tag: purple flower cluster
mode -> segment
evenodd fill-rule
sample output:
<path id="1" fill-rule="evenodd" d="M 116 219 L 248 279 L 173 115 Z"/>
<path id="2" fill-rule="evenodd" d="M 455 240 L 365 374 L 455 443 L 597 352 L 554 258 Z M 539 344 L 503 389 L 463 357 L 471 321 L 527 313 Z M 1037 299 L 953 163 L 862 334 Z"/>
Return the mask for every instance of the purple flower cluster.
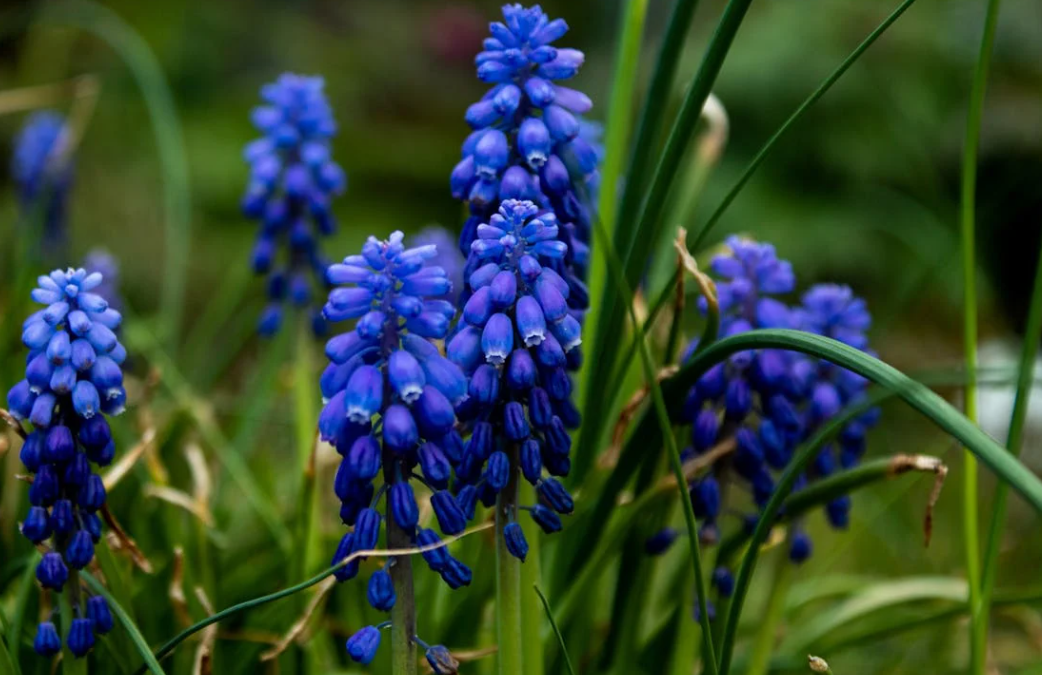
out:
<path id="1" fill-rule="evenodd" d="M 371 237 L 358 254 L 328 268 L 328 279 L 338 286 L 330 292 L 323 313 L 328 322 L 355 320 L 354 329 L 329 339 L 325 351 L 331 362 L 320 379 L 326 403 L 318 423 L 322 438 L 334 444 L 342 459 L 333 487 L 341 503 L 341 520 L 353 529 L 343 537 L 333 558 L 335 564 L 356 552 L 375 549 L 385 522 L 389 533 L 393 526 L 416 546 L 427 546 L 441 541 L 438 534 L 421 526 L 414 482 L 431 491 L 430 502 L 443 534 L 461 534 L 469 519 L 467 509 L 448 488 L 463 454 L 463 442 L 455 427 L 455 409 L 467 396 L 467 380 L 461 368 L 441 355 L 431 340 L 445 338 L 456 308 L 443 298 L 452 288 L 443 268 L 425 264 L 438 254 L 435 245 L 404 248 L 402 232 L 396 232 L 385 242 Z M 441 547 L 423 553 L 426 562 L 452 589 L 470 584 L 472 571 Z M 396 564 L 392 558 L 369 579 L 368 600 L 375 609 L 389 612 L 397 600 L 388 566 Z M 368 626 L 348 640 L 348 653 L 357 662 L 370 663 L 380 642 L 380 627 Z M 359 574 L 358 559 L 337 570 L 340 582 Z M 386 501 L 385 517 L 376 509 L 381 497 Z"/>
<path id="2" fill-rule="evenodd" d="M 478 79 L 493 86 L 480 100 L 468 108 L 465 118 L 473 130 L 463 144 L 462 158 L 451 173 L 450 184 L 454 197 L 468 201 L 472 215 L 464 225 L 459 248 L 468 255 L 479 224 L 485 223 L 505 199 L 533 200 L 541 209 L 553 211 L 562 225 L 560 237 L 569 247 L 568 263 L 581 278 L 587 265 L 590 236 L 590 214 L 584 194 L 597 184 L 600 157 L 597 148 L 585 139 L 580 116 L 593 106 L 587 95 L 559 83 L 576 76 L 585 58 L 581 51 L 556 47 L 552 44 L 566 34 L 568 27 L 563 19 L 551 20 L 538 5 L 528 8 L 512 4 L 502 7 L 504 21 L 490 23 L 491 36 L 484 41 L 484 49 L 476 58 Z"/>
<path id="3" fill-rule="evenodd" d="M 121 365 L 127 356 L 115 333 L 122 316 L 94 291 L 103 285 L 102 274 L 70 269 L 39 277 L 31 298 L 47 307 L 31 315 L 23 324 L 22 343 L 29 349 L 25 378 L 10 390 L 6 399 L 13 417 L 33 424 L 20 452 L 21 461 L 33 476 L 29 491 L 30 509 L 22 525 L 22 534 L 34 544 L 48 546 L 35 573 L 42 587 L 60 592 L 70 577 L 69 567 L 79 571 L 93 560 L 95 544 L 101 539 L 101 521 L 96 513 L 105 505 L 106 492 L 101 478 L 93 469 L 111 463 L 116 450 L 105 415 L 121 414 L 126 400 Z M 94 633 L 106 633 L 113 624 L 104 598 L 91 598 L 84 607 L 73 608 L 77 615 L 72 624 L 68 647 L 76 657 L 85 655 L 94 644 Z M 53 655 L 62 647 L 53 623 L 46 621 L 39 625 L 35 646 L 40 655 Z"/>
<path id="4" fill-rule="evenodd" d="M 552 267 L 565 256 L 567 247 L 558 237 L 560 228 L 552 212 L 543 212 L 531 201 L 506 200 L 488 222 L 479 226 L 470 253 L 479 266 L 468 277 L 469 294 L 458 331 L 449 342 L 446 355 L 467 373 L 469 397 L 459 411 L 471 432 L 456 474 L 464 486 L 458 494 L 472 512 L 475 499 L 490 507 L 517 472 L 536 487 L 541 503 L 526 507 L 543 530 L 551 533 L 562 528 L 559 515 L 573 512 L 572 498 L 555 477 L 568 475 L 571 441 L 567 428 L 579 425 L 579 414 L 571 400 L 572 383 L 567 371 L 568 357 L 581 343 L 581 326 L 567 305 L 571 287 Z M 506 528 L 508 546 L 515 556 L 524 560 L 528 548 L 519 526 L 513 521 Z"/>
<path id="5" fill-rule="evenodd" d="M 688 457 L 703 455 L 722 442 L 733 439 L 736 450 L 717 462 L 710 473 L 690 483 L 691 498 L 706 541 L 717 540 L 717 519 L 724 513 L 723 482 L 734 479 L 750 493 L 757 507 L 762 508 L 775 490 L 774 476 L 788 465 L 797 446 L 828 420 L 863 398 L 867 382 L 861 377 L 835 365 L 802 355 L 778 350 L 762 349 L 738 353 L 710 369 L 689 391 L 682 416 L 691 426 L 691 445 L 686 451 Z M 777 257 L 773 246 L 732 237 L 727 240 L 727 250 L 713 259 L 710 267 L 717 278 L 721 337 L 764 328 L 797 328 L 837 339 L 865 351 L 870 320 L 864 301 L 854 296 L 848 287 L 821 285 L 809 289 L 798 306 L 791 306 L 783 299 L 795 290 L 795 278 L 790 263 Z M 877 411 L 872 411 L 847 424 L 840 437 L 838 450 L 832 444 L 824 447 L 795 488 L 854 465 L 863 453 L 865 433 L 876 421 Z M 826 515 L 834 527 L 844 527 L 849 523 L 850 496 L 841 496 L 826 506 Z M 790 544 L 790 559 L 800 563 L 812 554 L 811 540 L 798 525 Z M 719 569 L 712 578 L 718 590 L 725 595 L 734 583 L 727 569 Z M 662 550 L 657 543 L 649 548 Z"/>
<path id="6" fill-rule="evenodd" d="M 256 273 L 267 275 L 269 304 L 260 318 L 258 329 L 262 335 L 272 335 L 279 329 L 282 319 L 282 303 L 288 297 L 294 306 L 311 308 L 315 285 L 324 289 L 327 263 L 318 247 L 317 237 L 330 235 L 336 227 L 331 208 L 331 199 L 342 193 L 347 184 L 343 169 L 331 157 L 330 140 L 336 131 L 336 125 L 323 89 L 323 79 L 286 73 L 261 89 L 261 96 L 266 103 L 252 110 L 252 123 L 264 135 L 246 146 L 244 156 L 250 167 L 250 178 L 242 203 L 243 214 L 260 222 L 261 228 L 252 256 L 252 265 Z M 325 333 L 325 325 L 320 312 L 312 311 L 312 327 L 317 336 Z M 279 261 L 281 247 L 286 247 L 285 260 Z"/>

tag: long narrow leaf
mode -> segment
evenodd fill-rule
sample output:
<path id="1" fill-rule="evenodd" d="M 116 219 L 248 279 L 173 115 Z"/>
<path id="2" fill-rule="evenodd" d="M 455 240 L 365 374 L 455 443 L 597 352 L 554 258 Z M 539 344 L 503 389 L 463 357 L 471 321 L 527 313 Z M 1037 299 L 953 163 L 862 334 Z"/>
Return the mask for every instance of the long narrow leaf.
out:
<path id="1" fill-rule="evenodd" d="M 843 75 L 861 56 L 916 0 L 904 0 L 886 19 L 861 42 L 858 46 L 800 105 L 786 120 L 761 148 L 746 167 L 741 175 L 706 222 L 691 245 L 692 249 L 697 251 L 712 229 L 752 176 L 780 140 L 804 115 Z"/>
<path id="2" fill-rule="evenodd" d="M 659 238 L 661 222 L 673 176 L 677 173 L 707 99 L 732 43 L 752 0 L 730 0 L 717 26 L 671 130 L 647 191 L 638 194 L 643 176 L 642 171 L 632 171 L 619 215 L 619 222 L 630 226 L 616 231 L 616 250 L 622 252 L 625 279 L 630 288 L 635 287 L 646 262 L 648 251 Z M 595 333 L 595 345 L 602 367 L 591 370 L 589 391 L 606 392 L 607 379 L 617 359 L 625 313 L 624 303 L 618 302 L 618 290 L 606 285 L 601 303 L 601 313 Z M 587 433 L 581 435 L 579 446 L 574 454 L 573 481 L 580 483 L 592 465 L 600 439 L 597 433 L 589 433 L 590 428 L 597 429 L 604 412 L 611 410 L 615 395 L 587 397 L 588 408 L 585 412 Z M 646 139 L 638 132 L 637 146 L 642 152 L 650 150 L 656 134 Z M 649 105 L 664 105 L 665 99 L 654 98 L 654 91 L 649 98 Z M 639 212 L 634 206 L 631 211 L 629 204 L 640 205 Z M 670 33 L 681 29 L 671 26 Z"/>

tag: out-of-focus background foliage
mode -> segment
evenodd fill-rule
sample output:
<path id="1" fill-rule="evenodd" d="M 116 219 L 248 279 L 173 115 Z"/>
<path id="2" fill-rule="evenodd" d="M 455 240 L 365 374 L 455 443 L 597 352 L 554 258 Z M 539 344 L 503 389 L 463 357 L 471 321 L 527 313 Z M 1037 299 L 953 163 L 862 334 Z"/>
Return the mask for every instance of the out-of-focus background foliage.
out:
<path id="1" fill-rule="evenodd" d="M 473 57 L 500 2 L 452 0 L 250 1 L 107 2 L 154 50 L 173 92 L 183 129 L 190 174 L 192 239 L 185 316 L 187 333 L 216 289 L 247 266 L 255 228 L 237 208 L 247 175 L 240 149 L 255 136 L 247 116 L 260 86 L 284 71 L 323 75 L 339 127 L 333 154 L 350 176 L 348 192 L 334 204 L 341 231 L 323 247 L 335 259 L 354 251 L 365 236 L 438 223 L 458 231 L 462 210 L 448 192 L 448 177 L 466 132 L 462 112 L 485 91 L 474 75 Z M 906 371 L 957 366 L 961 335 L 956 217 L 959 163 L 969 84 L 985 9 L 977 0 L 919 0 L 787 137 L 730 209 L 712 239 L 738 231 L 775 243 L 781 256 L 792 260 L 801 288 L 822 280 L 847 282 L 868 299 L 876 320 L 872 342 L 883 359 Z M 101 95 L 76 155 L 76 178 L 70 208 L 72 265 L 93 246 L 105 246 L 122 262 L 123 290 L 134 312 L 148 317 L 157 309 L 163 272 L 162 190 L 155 138 L 144 101 L 125 63 L 102 41 L 77 29 L 27 21 L 29 5 L 8 4 L 0 12 L 0 90 L 57 82 L 86 73 L 98 77 Z M 1002 12 L 986 103 L 978 197 L 982 282 L 981 333 L 988 347 L 986 364 L 1011 365 L 1016 355 L 1007 344 L 1022 325 L 1042 222 L 1042 2 L 1008 0 Z M 891 9 L 887 3 L 851 0 L 757 0 L 741 30 L 715 90 L 730 116 L 730 141 L 698 204 L 703 221 L 750 158 L 790 112 Z M 921 525 L 930 477 L 876 487 L 856 494 L 851 531 L 834 534 L 813 518 L 816 556 L 793 573 L 796 587 L 812 588 L 826 575 L 862 575 L 866 581 L 907 575 L 960 574 L 962 563 L 959 491 L 951 488 L 940 498 L 932 547 L 923 550 Z M 248 335 L 263 301 L 263 284 L 257 280 L 212 348 L 239 352 L 229 368 L 221 368 L 210 399 L 230 432 L 254 426 L 251 465 L 265 488 L 291 499 L 293 482 L 278 478 L 293 456 L 288 395 L 244 418 L 236 396 L 254 377 L 264 349 Z M 836 673 L 955 672 L 966 661 L 965 629 L 956 621 L 830 657 Z M 594 118 L 606 108 L 619 8 L 606 0 L 544 1 L 550 15 L 566 17 L 572 29 L 566 41 L 588 55 L 578 83 L 595 100 Z M 236 516 L 213 541 L 222 572 L 216 585 L 218 606 L 286 584 L 280 559 L 237 544 L 257 522 Z M 164 599 L 173 538 L 195 536 L 187 523 L 179 536 L 149 529 L 168 514 L 138 494 L 115 493 L 112 508 L 161 567 L 159 578 L 139 585 Z M 959 452 L 900 406 L 891 404 L 869 448 L 872 456 L 904 451 L 942 455 L 958 471 Z M 1000 589 L 1038 581 L 1039 520 L 1015 500 L 998 578 Z M 993 648 L 1001 663 L 1023 665 L 1042 659 L 1042 622 L 1035 613 L 999 614 Z M 680 82 L 690 78 L 722 2 L 704 0 L 680 70 Z M 10 247 L 16 235 L 14 193 L 4 164 L 0 162 L 0 244 Z M 259 645 L 229 641 L 220 672 L 251 672 Z M 991 432 L 1002 437 L 1007 388 L 984 390 L 983 417 Z M 642 71 L 647 75 L 669 3 L 652 0 Z M 172 618 L 159 611 L 141 621 L 153 643 L 174 633 Z M 7 157 L 23 114 L 0 115 L 0 156 Z M 1041 469 L 1039 416 L 1033 417 L 1024 460 Z M 342 601 L 344 631 L 358 627 L 355 599 Z M 232 487 L 218 514 L 243 511 Z M 756 584 L 746 616 L 752 621 L 765 598 Z M 171 460 L 174 482 L 190 483 L 183 460 Z M 791 631 L 814 619 L 814 605 L 796 617 Z M 441 597 L 441 616 L 468 596 Z M 267 633 L 288 627 L 271 608 Z M 590 611 L 607 623 L 607 603 Z M 23 317 L 0 316 L 5 329 Z M 487 634 L 474 636 L 465 646 L 480 646 Z M 195 372 L 196 384 L 215 379 Z M 330 515 L 329 538 L 339 531 Z M 486 582 L 469 595 L 491 591 Z"/>

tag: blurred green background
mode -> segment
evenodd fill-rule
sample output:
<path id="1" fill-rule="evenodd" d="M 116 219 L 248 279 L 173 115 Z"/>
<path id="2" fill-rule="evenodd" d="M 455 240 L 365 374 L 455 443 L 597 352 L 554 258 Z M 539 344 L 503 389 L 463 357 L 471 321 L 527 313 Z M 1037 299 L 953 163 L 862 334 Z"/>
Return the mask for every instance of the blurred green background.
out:
<path id="1" fill-rule="evenodd" d="M 354 251 L 365 236 L 438 223 L 458 232 L 463 210 L 448 192 L 448 177 L 467 131 L 462 112 L 484 92 L 471 63 L 499 2 L 413 0 L 156 2 L 107 2 L 154 50 L 171 87 L 183 129 L 190 176 L 192 238 L 185 315 L 187 331 L 221 284 L 247 266 L 256 226 L 238 213 L 247 173 L 240 149 L 255 136 L 247 116 L 260 86 L 284 71 L 323 75 L 340 129 L 333 154 L 349 175 L 348 192 L 334 204 L 341 230 L 323 246 L 333 259 Z M 711 239 L 736 231 L 775 243 L 781 256 L 793 261 L 801 289 L 823 280 L 845 282 L 866 297 L 877 320 L 872 342 L 882 358 L 905 371 L 959 366 L 961 313 L 956 224 L 959 166 L 968 92 L 985 7 L 977 0 L 919 0 L 784 140 L 730 209 Z M 163 275 L 163 194 L 155 138 L 144 101 L 126 64 L 98 37 L 31 17 L 32 5 L 7 5 L 0 13 L 0 91 L 55 82 L 90 73 L 100 81 L 100 97 L 76 155 L 76 180 L 70 208 L 72 263 L 99 244 L 120 258 L 127 302 L 142 316 L 156 312 Z M 1042 225 L 1042 2 L 1010 0 L 1003 7 L 989 85 L 982 138 L 978 222 L 982 269 L 981 333 L 988 350 L 984 365 L 1008 365 L 1016 361 L 1016 333 L 1022 324 Z M 689 230 L 696 230 L 772 131 L 893 7 L 865 0 L 758 0 L 741 30 L 714 91 L 729 113 L 730 138 L 721 161 L 708 182 Z M 932 547 L 922 549 L 921 521 L 931 478 L 924 476 L 859 492 L 849 533 L 830 533 L 815 515 L 816 557 L 794 572 L 795 583 L 813 586 L 826 575 L 847 574 L 876 578 L 961 573 L 962 553 L 958 480 L 941 496 Z M 289 413 L 278 406 L 256 418 L 241 418 L 234 394 L 251 381 L 263 350 L 252 340 L 238 351 L 264 299 L 259 279 L 234 311 L 236 364 L 220 373 L 210 400 L 237 425 L 257 425 L 258 456 L 255 469 L 264 484 L 278 485 L 280 441 L 290 438 Z M 966 657 L 965 628 L 954 622 L 830 657 L 836 673 L 958 672 Z M 594 119 L 606 109 L 620 3 L 601 0 L 542 2 L 549 14 L 566 17 L 572 29 L 564 42 L 587 52 L 586 65 L 575 83 L 595 100 Z M 943 455 L 959 476 L 959 452 L 898 404 L 891 404 L 869 450 L 873 456 L 912 451 Z M 1037 582 L 1042 543 L 1036 518 L 1015 499 L 999 574 L 1000 589 Z M 1001 663 L 1022 666 L 1042 659 L 1042 622 L 1035 613 L 998 619 L 994 650 Z M 702 2 L 677 81 L 689 80 L 723 2 Z M 273 561 L 223 585 L 218 605 L 278 586 Z M 0 164 L 0 243 L 15 238 L 15 197 L 4 162 Z M 985 390 L 982 414 L 990 432 L 1002 438 L 1008 388 Z M 642 74 L 647 75 L 670 3 L 651 0 Z M 1024 458 L 1031 467 L 1042 467 L 1040 415 L 1033 415 Z M 7 157 L 24 114 L 0 115 L 0 156 Z M 126 519 L 146 550 L 163 550 L 141 514 Z M 755 618 L 764 593 L 756 586 L 746 617 Z M 133 495 L 116 496 L 114 511 L 129 514 Z M 171 634 L 158 618 L 149 639 Z M 0 324 L 21 322 L 21 316 L 0 316 Z M 985 478 L 985 501 L 993 484 Z"/>

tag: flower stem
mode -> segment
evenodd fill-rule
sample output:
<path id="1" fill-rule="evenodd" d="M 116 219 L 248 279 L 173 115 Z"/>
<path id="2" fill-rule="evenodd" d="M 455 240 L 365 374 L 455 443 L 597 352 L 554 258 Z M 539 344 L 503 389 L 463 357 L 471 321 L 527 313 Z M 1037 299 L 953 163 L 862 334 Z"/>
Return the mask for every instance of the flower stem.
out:
<path id="1" fill-rule="evenodd" d="M 79 572 L 71 567 L 65 589 L 60 595 L 60 612 L 62 623 L 63 648 L 62 661 L 62 675 L 87 675 L 87 660 L 83 658 L 77 658 L 69 651 L 68 644 L 72 621 L 75 617 L 75 608 L 80 606 L 81 594 Z"/>
<path id="2" fill-rule="evenodd" d="M 416 633 L 416 613 L 412 569 L 410 556 L 397 556 L 389 568 L 397 598 L 391 613 L 391 625 L 392 675 L 416 675 L 417 671 L 416 649 L 413 643 L 413 637 Z M 393 549 L 413 547 L 409 534 L 397 525 L 388 504 L 387 517 L 387 529 L 388 547 Z"/>
<path id="3" fill-rule="evenodd" d="M 518 491 L 517 468 L 519 459 L 517 446 L 509 448 L 511 470 L 508 484 L 499 494 L 496 510 L 497 601 L 496 605 L 499 675 L 521 675 L 526 672 L 522 665 L 521 583 L 521 562 L 507 550 L 504 532 L 506 525 L 516 518 Z"/>
<path id="4" fill-rule="evenodd" d="M 293 577 L 300 577 L 312 572 L 318 565 L 320 544 L 317 528 L 316 507 L 316 420 L 319 412 L 315 392 L 314 354 L 310 326 L 306 316 L 301 313 L 297 325 L 296 347 L 294 357 L 294 383 L 293 392 L 295 411 L 295 431 L 297 451 L 298 469 L 302 478 L 299 496 L 300 529 L 299 539 L 302 555 L 297 556 L 301 568 Z"/>
<path id="5" fill-rule="evenodd" d="M 965 414 L 971 422 L 977 423 L 977 305 L 975 249 L 975 194 L 979 139 L 988 71 L 998 18 L 999 0 L 988 0 L 986 18 L 971 89 L 963 150 L 960 216 L 964 289 L 963 307 L 965 363 L 969 378 L 965 391 Z M 964 490 L 964 533 L 970 608 L 971 654 L 970 674 L 983 675 L 986 668 L 987 617 L 982 599 L 979 540 L 977 460 L 970 452 L 965 451 L 966 460 Z"/>
<path id="6" fill-rule="evenodd" d="M 541 584 L 540 529 L 530 518 L 523 518 L 522 528 L 529 546 L 528 556 L 525 563 L 521 566 L 522 612 L 523 633 L 522 642 L 525 647 L 526 665 L 526 675 L 544 675 L 545 669 L 544 645 L 542 638 L 542 628 L 546 619 L 543 604 L 535 590 Z M 536 494 L 533 486 L 526 481 L 520 481 L 520 503 L 528 504 L 536 502 Z"/>

